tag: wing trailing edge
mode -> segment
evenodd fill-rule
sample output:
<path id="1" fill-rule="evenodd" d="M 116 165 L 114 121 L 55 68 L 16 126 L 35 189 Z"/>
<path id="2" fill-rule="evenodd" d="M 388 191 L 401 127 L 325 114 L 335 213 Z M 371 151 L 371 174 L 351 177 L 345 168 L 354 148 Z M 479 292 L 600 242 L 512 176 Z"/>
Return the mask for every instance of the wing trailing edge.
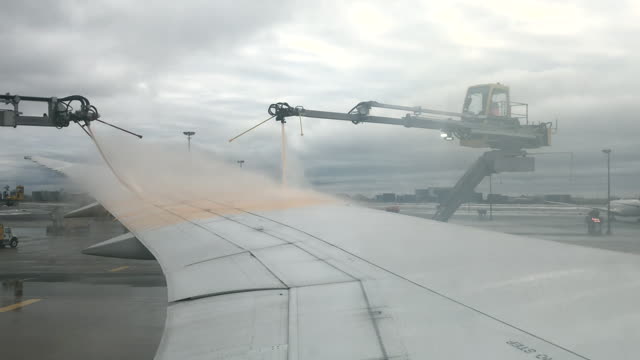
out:
<path id="1" fill-rule="evenodd" d="M 127 233 L 96 244 L 87 248 L 82 251 L 83 254 L 106 257 L 110 257 L 130 259 L 147 260 L 155 260 L 155 258 L 151 252 L 131 233 Z"/>

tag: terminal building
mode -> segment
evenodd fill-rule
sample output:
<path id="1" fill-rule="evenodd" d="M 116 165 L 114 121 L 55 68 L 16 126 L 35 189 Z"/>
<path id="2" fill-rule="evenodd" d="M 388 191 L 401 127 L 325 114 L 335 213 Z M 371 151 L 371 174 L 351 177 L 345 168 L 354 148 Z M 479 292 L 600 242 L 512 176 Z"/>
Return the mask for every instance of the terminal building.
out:
<path id="1" fill-rule="evenodd" d="M 35 202 L 57 202 L 61 201 L 62 196 L 60 191 L 33 191 L 32 194 L 32 200 Z"/>
<path id="2" fill-rule="evenodd" d="M 419 203 L 432 202 L 443 203 L 450 194 L 452 190 L 452 187 L 431 187 L 424 189 L 415 189 L 415 201 Z M 470 202 L 479 203 L 483 201 L 482 193 L 477 192 L 473 192 L 462 202 Z"/>
<path id="3" fill-rule="evenodd" d="M 556 202 L 571 203 L 573 200 L 571 195 L 567 194 L 547 194 L 549 195 L 544 195 L 544 199 L 545 201 Z"/>

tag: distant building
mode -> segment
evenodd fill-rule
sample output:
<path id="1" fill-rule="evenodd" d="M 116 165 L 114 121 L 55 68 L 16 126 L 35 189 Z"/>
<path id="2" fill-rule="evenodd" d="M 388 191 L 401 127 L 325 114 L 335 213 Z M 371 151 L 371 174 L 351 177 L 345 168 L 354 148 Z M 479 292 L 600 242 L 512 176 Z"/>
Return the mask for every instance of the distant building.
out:
<path id="1" fill-rule="evenodd" d="M 572 196 L 567 194 L 547 194 L 549 195 L 544 195 L 544 201 L 560 202 L 569 203 L 573 201 Z"/>
<path id="2" fill-rule="evenodd" d="M 509 197 L 505 195 L 499 194 L 488 194 L 487 197 L 487 202 L 489 202 L 495 204 L 501 204 L 508 203 L 509 201 Z"/>
<path id="3" fill-rule="evenodd" d="M 378 202 L 396 202 L 396 194 L 394 193 L 382 193 L 384 194 L 379 194 L 375 196 L 375 201 Z"/>
<path id="4" fill-rule="evenodd" d="M 357 194 L 352 197 L 352 199 L 357 201 L 364 202 L 370 201 L 372 200 L 364 195 L 360 194 Z"/>
<path id="5" fill-rule="evenodd" d="M 394 193 L 383 193 L 382 196 L 382 201 L 385 202 L 396 202 L 396 194 Z"/>
<path id="6" fill-rule="evenodd" d="M 509 197 L 509 203 L 514 204 L 530 204 L 535 203 L 536 199 L 534 197 L 522 195 L 521 196 L 515 197 Z"/>
<path id="7" fill-rule="evenodd" d="M 480 203 L 483 202 L 483 194 L 478 192 L 474 192 L 470 194 L 469 197 L 466 202 L 476 203 Z"/>
<path id="8" fill-rule="evenodd" d="M 61 201 L 61 192 L 59 191 L 33 191 L 32 194 L 32 200 L 35 202 L 57 202 Z"/>
<path id="9" fill-rule="evenodd" d="M 396 197 L 396 201 L 400 203 L 415 203 L 416 201 L 416 195 L 412 194 L 404 194 L 402 195 L 397 195 Z"/>
<path id="10" fill-rule="evenodd" d="M 84 205 L 96 202 L 96 200 L 86 193 L 74 192 L 63 192 L 62 199 L 62 201 L 74 203 L 75 204 Z"/>
<path id="11" fill-rule="evenodd" d="M 415 189 L 416 202 L 436 202 L 441 204 L 444 203 L 452 191 L 452 187 L 432 187 L 425 189 Z M 464 202 L 483 202 L 482 193 L 474 192 L 469 195 L 470 196 L 462 201 Z"/>
<path id="12" fill-rule="evenodd" d="M 415 201 L 419 203 L 431 202 L 435 200 L 431 195 L 429 189 L 416 189 L 415 192 L 415 196 L 416 200 Z"/>
<path id="13" fill-rule="evenodd" d="M 433 197 L 435 197 L 436 201 L 441 204 L 444 203 L 449 196 L 453 188 L 449 187 L 433 187 L 429 189 Z"/>

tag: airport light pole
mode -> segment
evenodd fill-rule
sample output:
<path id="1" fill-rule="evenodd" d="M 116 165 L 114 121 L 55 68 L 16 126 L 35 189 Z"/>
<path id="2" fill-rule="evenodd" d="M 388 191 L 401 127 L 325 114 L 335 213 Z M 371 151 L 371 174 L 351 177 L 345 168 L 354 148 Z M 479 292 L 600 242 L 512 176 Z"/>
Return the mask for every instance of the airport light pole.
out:
<path id="1" fill-rule="evenodd" d="M 188 140 L 188 150 L 190 153 L 190 140 L 193 135 L 195 135 L 195 132 L 193 131 L 186 131 L 182 133 L 187 136 Z"/>
<path id="2" fill-rule="evenodd" d="M 489 220 L 493 220 L 492 207 L 493 198 L 492 194 L 492 174 L 490 174 L 489 177 L 489 193 L 488 197 L 489 203 Z"/>
<path id="3" fill-rule="evenodd" d="M 611 210 L 610 208 L 611 196 L 610 189 L 611 191 L 610 184 L 610 157 L 611 149 L 604 149 L 601 151 L 607 155 L 607 235 L 611 235 Z"/>
<path id="4" fill-rule="evenodd" d="M 237 160 L 238 165 L 239 163 L 240 168 L 242 168 L 244 163 L 245 163 L 245 160 Z"/>

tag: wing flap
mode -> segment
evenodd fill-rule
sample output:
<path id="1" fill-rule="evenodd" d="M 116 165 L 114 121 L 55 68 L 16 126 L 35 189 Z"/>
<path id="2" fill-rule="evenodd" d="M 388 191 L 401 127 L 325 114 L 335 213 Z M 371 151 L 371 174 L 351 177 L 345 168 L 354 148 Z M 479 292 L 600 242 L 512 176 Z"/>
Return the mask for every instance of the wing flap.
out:
<path id="1" fill-rule="evenodd" d="M 386 359 L 387 357 L 377 333 L 376 325 L 370 316 L 369 308 L 358 280 L 347 283 L 322 285 L 298 288 L 292 290 L 291 297 L 295 297 L 295 310 L 296 317 L 294 326 L 295 331 L 290 337 L 295 338 L 296 348 L 291 349 L 293 359 Z"/>
<path id="2" fill-rule="evenodd" d="M 168 308 L 165 329 L 156 357 L 161 360 L 190 359 L 194 360 L 227 359 L 260 359 L 269 360 L 287 359 L 288 344 L 288 290 L 268 290 L 236 293 L 171 304 Z"/>

